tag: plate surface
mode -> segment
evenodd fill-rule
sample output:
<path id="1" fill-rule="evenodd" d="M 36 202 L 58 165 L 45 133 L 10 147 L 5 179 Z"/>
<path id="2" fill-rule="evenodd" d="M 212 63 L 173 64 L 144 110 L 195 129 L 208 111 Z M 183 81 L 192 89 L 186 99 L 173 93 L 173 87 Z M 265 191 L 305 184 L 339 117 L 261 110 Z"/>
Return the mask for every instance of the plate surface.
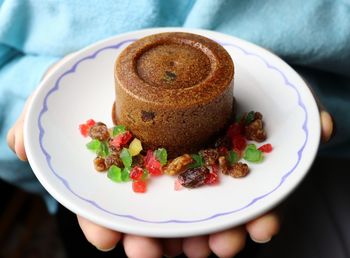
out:
<path id="1" fill-rule="evenodd" d="M 32 98 L 25 124 L 25 145 L 30 164 L 35 174 L 41 183 L 54 198 L 70 210 L 106 227 L 128 233 L 159 237 L 177 237 L 204 234 L 232 227 L 248 221 L 272 208 L 285 198 L 302 180 L 313 162 L 319 145 L 320 133 L 319 115 L 316 103 L 309 89 L 302 79 L 293 69 L 277 56 L 254 44 L 226 35 L 210 31 L 178 28 L 163 28 L 143 30 L 120 35 L 94 44 L 78 52 L 56 67 L 42 82 Z M 219 186 L 207 186 L 192 190 L 184 189 L 180 191 L 174 191 L 174 178 L 164 176 L 152 179 L 146 194 L 137 194 L 132 191 L 131 183 L 115 183 L 108 179 L 105 173 L 96 173 L 91 162 L 95 156 L 84 147 L 88 140 L 80 135 L 78 125 L 90 118 L 106 122 L 108 126 L 112 126 L 111 115 L 111 107 L 114 100 L 114 87 L 113 68 L 116 57 L 128 44 L 143 36 L 166 31 L 185 31 L 204 35 L 222 44 L 232 56 L 235 64 L 235 81 L 234 92 L 240 112 L 253 110 L 260 111 L 264 116 L 268 137 L 267 141 L 273 145 L 274 149 L 261 164 L 249 164 L 252 173 L 241 180 L 221 175 Z"/>

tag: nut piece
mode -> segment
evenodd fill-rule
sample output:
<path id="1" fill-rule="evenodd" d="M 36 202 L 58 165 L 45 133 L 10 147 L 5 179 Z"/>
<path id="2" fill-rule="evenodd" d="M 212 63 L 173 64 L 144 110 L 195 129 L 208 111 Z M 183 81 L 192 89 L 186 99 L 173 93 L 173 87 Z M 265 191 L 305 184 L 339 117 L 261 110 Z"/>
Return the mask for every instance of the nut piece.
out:
<path id="1" fill-rule="evenodd" d="M 94 162 L 94 166 L 96 171 L 101 172 L 106 171 L 107 169 L 105 162 L 105 159 L 100 157 L 96 157 L 93 162 Z"/>
<path id="2" fill-rule="evenodd" d="M 92 126 L 89 130 L 89 135 L 92 139 L 96 139 L 100 141 L 105 141 L 109 139 L 110 137 L 109 131 L 107 127 L 104 123 L 100 122 L 97 122 L 96 124 Z"/>
<path id="3" fill-rule="evenodd" d="M 233 165 L 229 172 L 230 176 L 234 177 L 235 178 L 239 178 L 244 177 L 249 173 L 249 169 L 248 165 L 241 162 L 240 162 L 233 164 Z"/>
<path id="4" fill-rule="evenodd" d="M 205 149 L 200 151 L 199 150 L 199 154 L 203 157 L 205 165 L 208 166 L 215 165 L 219 157 L 219 154 L 217 150 L 215 149 Z"/>
<path id="5" fill-rule="evenodd" d="M 258 112 L 255 112 L 254 116 L 254 120 L 252 122 L 245 126 L 244 131 L 245 137 L 249 140 L 253 140 L 258 142 L 262 142 L 266 140 L 267 137 L 264 128 L 262 118 L 262 114 Z"/>
<path id="6" fill-rule="evenodd" d="M 164 173 L 170 175 L 174 175 L 178 174 L 182 172 L 186 169 L 187 165 L 191 163 L 192 162 L 192 158 L 190 155 L 186 154 L 183 155 L 176 158 L 168 164 L 167 168 L 165 169 Z"/>

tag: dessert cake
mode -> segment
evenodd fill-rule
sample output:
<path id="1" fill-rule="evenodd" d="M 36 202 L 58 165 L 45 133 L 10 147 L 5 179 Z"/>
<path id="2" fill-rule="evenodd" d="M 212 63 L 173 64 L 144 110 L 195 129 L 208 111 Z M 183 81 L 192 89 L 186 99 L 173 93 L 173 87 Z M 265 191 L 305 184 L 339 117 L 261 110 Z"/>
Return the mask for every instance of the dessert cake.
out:
<path id="1" fill-rule="evenodd" d="M 202 148 L 225 130 L 233 118 L 234 106 L 233 90 L 234 64 L 228 52 L 220 45 L 211 39 L 195 34 L 179 32 L 169 32 L 156 34 L 139 39 L 128 46 L 118 57 L 115 64 L 115 87 L 116 95 L 113 113 L 113 123 L 125 125 L 132 132 L 134 136 L 141 140 L 146 148 L 155 149 L 161 147 L 167 149 L 169 156 L 174 157 L 181 154 L 195 152 Z"/>

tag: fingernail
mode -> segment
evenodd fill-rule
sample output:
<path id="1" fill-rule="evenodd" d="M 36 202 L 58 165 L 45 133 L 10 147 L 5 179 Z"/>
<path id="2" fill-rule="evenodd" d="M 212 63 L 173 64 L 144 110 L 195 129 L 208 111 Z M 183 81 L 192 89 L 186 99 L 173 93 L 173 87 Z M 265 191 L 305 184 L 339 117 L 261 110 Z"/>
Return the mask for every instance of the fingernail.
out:
<path id="1" fill-rule="evenodd" d="M 96 247 L 99 251 L 106 252 L 112 251 L 116 246 L 114 246 L 110 248 L 101 248 L 96 246 Z"/>
<path id="2" fill-rule="evenodd" d="M 252 241 L 254 241 L 256 243 L 263 244 L 267 243 L 272 239 L 270 238 L 266 239 L 262 239 L 258 240 L 259 239 L 253 239 L 255 238 L 251 237 Z"/>

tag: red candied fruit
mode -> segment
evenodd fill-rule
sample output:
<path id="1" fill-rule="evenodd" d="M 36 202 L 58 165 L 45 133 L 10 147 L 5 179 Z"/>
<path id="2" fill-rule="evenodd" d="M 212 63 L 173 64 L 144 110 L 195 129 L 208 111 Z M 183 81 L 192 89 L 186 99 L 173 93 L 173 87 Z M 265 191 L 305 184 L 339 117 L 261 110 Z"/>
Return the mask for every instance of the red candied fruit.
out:
<path id="1" fill-rule="evenodd" d="M 89 132 L 89 130 L 96 122 L 92 119 L 88 119 L 90 120 L 87 120 L 85 124 L 80 124 L 79 127 L 80 133 L 85 137 L 87 137 Z"/>
<path id="2" fill-rule="evenodd" d="M 218 184 L 219 182 L 218 170 L 218 166 L 216 165 L 212 165 L 210 169 L 210 173 L 208 173 L 208 174 L 204 182 L 205 182 L 205 184 L 213 185 L 214 184 Z"/>
<path id="3" fill-rule="evenodd" d="M 120 149 L 124 146 L 131 140 L 133 136 L 132 136 L 131 132 L 127 131 L 123 133 L 118 135 L 111 140 L 110 144 L 115 147 L 115 148 Z"/>
<path id="4" fill-rule="evenodd" d="M 222 146 L 221 145 L 218 149 L 219 155 L 223 156 L 227 154 L 228 150 L 226 147 Z"/>
<path id="5" fill-rule="evenodd" d="M 268 153 L 272 151 L 273 149 L 272 145 L 270 144 L 265 144 L 261 146 L 257 149 L 265 153 Z"/>
<path id="6" fill-rule="evenodd" d="M 91 127 L 95 125 L 97 123 L 92 119 L 90 119 L 86 121 L 86 125 L 90 126 Z"/>
<path id="7" fill-rule="evenodd" d="M 131 169 L 130 174 L 130 178 L 133 180 L 140 180 L 142 178 L 143 174 L 143 170 L 142 168 L 138 166 L 135 166 Z"/>
<path id="8" fill-rule="evenodd" d="M 133 191 L 137 193 L 145 193 L 147 190 L 147 185 L 146 181 L 140 180 L 135 180 L 137 181 L 133 181 L 132 184 Z"/>
<path id="9" fill-rule="evenodd" d="M 232 124 L 229 128 L 227 132 L 227 134 L 231 139 L 237 136 L 238 136 L 242 135 L 243 129 L 242 125 L 237 123 L 233 123 L 235 124 Z"/>
<path id="10" fill-rule="evenodd" d="M 179 179 L 176 179 L 175 182 L 174 186 L 174 190 L 177 191 L 181 190 L 183 187 Z"/>
<path id="11" fill-rule="evenodd" d="M 148 149 L 146 156 L 144 160 L 145 166 L 145 167 L 152 176 L 159 176 L 163 174 L 162 169 L 161 163 L 157 160 L 155 156 L 153 151 L 149 150 Z"/>
<path id="12" fill-rule="evenodd" d="M 245 138 L 244 137 L 240 135 L 236 135 L 236 136 L 232 138 L 232 143 L 233 149 L 239 151 L 239 152 L 243 151 L 246 147 L 247 146 L 247 142 Z"/>

